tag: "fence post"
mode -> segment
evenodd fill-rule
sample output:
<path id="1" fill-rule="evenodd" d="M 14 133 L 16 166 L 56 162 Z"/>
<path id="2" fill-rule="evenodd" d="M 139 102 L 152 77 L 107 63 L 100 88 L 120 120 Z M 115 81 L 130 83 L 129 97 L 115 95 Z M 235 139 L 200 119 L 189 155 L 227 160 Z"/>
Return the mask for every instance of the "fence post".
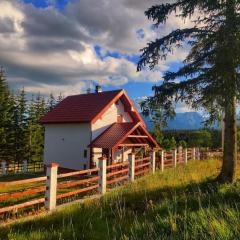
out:
<path id="1" fill-rule="evenodd" d="M 58 168 L 59 164 L 54 163 L 50 163 L 52 164 L 47 165 L 47 170 L 46 174 L 47 176 L 46 185 L 45 202 L 45 208 L 48 210 L 52 210 L 56 208 L 56 204 L 57 188 L 57 176 Z"/>
<path id="2" fill-rule="evenodd" d="M 135 154 L 134 152 L 129 154 L 128 153 L 129 168 L 129 177 L 131 182 L 133 182 L 135 177 Z"/>
<path id="3" fill-rule="evenodd" d="M 2 160 L 4 161 L 1 161 L 1 163 L 2 175 L 5 175 L 6 173 L 6 161 Z"/>
<path id="4" fill-rule="evenodd" d="M 27 160 L 23 160 L 23 172 L 26 173 L 28 172 L 28 164 Z"/>
<path id="5" fill-rule="evenodd" d="M 173 161 L 175 169 L 177 166 L 177 151 L 178 150 L 174 149 L 172 151 L 173 157 Z"/>
<path id="6" fill-rule="evenodd" d="M 200 160 L 200 149 L 198 148 L 196 148 L 196 160 Z"/>
<path id="7" fill-rule="evenodd" d="M 104 156 L 103 156 L 99 158 L 99 171 L 98 173 L 100 178 L 99 179 L 98 184 L 99 182 L 99 186 L 98 190 L 101 194 L 105 194 L 106 192 L 106 172 L 107 158 Z"/>
<path id="8" fill-rule="evenodd" d="M 188 150 L 186 147 L 184 150 L 184 163 L 187 164 L 188 160 Z"/>
<path id="9" fill-rule="evenodd" d="M 164 162 L 165 158 L 164 160 L 165 154 L 164 150 L 161 150 L 161 170 L 163 173 L 164 169 Z"/>
<path id="10" fill-rule="evenodd" d="M 183 160 L 183 150 L 182 146 L 179 146 L 178 148 L 178 152 L 179 162 L 182 162 Z"/>
<path id="11" fill-rule="evenodd" d="M 156 154 L 154 150 L 151 152 L 151 163 L 152 173 L 155 173 L 156 167 Z"/>
<path id="12" fill-rule="evenodd" d="M 196 160 L 196 148 L 192 148 L 192 160 Z"/>

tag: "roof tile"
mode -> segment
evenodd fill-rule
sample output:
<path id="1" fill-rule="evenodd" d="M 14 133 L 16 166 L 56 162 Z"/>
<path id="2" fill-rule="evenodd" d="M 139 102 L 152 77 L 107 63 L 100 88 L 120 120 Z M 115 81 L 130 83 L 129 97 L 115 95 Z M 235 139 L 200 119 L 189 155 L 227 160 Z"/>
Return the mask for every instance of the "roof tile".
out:
<path id="1" fill-rule="evenodd" d="M 91 146 L 92 147 L 107 148 L 111 148 L 115 146 L 118 142 L 121 139 L 130 131 L 136 126 L 136 123 L 135 123 L 129 122 L 131 123 L 115 123 L 113 124 L 94 140 L 92 141 Z"/>
<path id="2" fill-rule="evenodd" d="M 87 122 L 91 122 L 102 110 L 108 104 L 123 90 L 117 90 L 115 91 L 109 91 L 98 93 L 82 94 L 78 95 L 70 96 L 66 98 L 62 101 L 54 108 L 44 116 L 41 118 L 40 122 L 44 124 L 47 123 L 72 123 Z"/>

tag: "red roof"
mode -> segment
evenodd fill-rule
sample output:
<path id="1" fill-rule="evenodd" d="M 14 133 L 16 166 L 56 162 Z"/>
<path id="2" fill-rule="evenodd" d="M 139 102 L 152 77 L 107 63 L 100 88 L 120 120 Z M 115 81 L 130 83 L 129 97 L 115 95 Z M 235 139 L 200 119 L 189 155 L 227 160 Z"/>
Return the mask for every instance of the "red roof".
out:
<path id="1" fill-rule="evenodd" d="M 111 148 L 117 144 L 120 139 L 121 139 L 130 131 L 135 127 L 136 123 L 129 122 L 131 123 L 115 123 L 113 124 L 100 135 L 94 140 L 92 141 L 91 146 L 92 147 L 107 148 Z"/>
<path id="2" fill-rule="evenodd" d="M 134 105 L 124 90 L 117 90 L 113 91 L 108 91 L 97 93 L 82 94 L 78 95 L 70 96 L 66 98 L 62 101 L 48 113 L 40 119 L 41 124 L 58 123 L 76 123 L 89 122 L 93 123 L 97 121 L 107 110 L 110 106 L 121 98 L 123 102 L 128 108 L 129 113 L 136 122 L 141 122 L 145 125 L 144 121 L 134 106 Z"/>
<path id="3" fill-rule="evenodd" d="M 141 123 L 142 122 L 137 123 L 127 122 L 125 123 L 114 123 L 95 139 L 93 140 L 89 146 L 93 147 L 102 148 L 112 148 L 116 147 L 120 144 L 123 143 L 126 138 L 139 127 L 141 128 L 145 135 L 149 137 L 148 141 L 152 144 L 149 144 L 155 147 L 159 147 L 157 143 L 152 137 Z"/>

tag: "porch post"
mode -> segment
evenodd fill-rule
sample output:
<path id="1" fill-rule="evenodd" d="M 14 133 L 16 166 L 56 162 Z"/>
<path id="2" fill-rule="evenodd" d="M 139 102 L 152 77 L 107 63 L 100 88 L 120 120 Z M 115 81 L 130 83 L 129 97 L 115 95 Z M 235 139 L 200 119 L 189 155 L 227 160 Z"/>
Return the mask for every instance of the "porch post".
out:
<path id="1" fill-rule="evenodd" d="M 99 169 L 98 173 L 100 178 L 99 179 L 98 184 L 99 182 L 99 186 L 98 190 L 101 194 L 105 194 L 106 192 L 106 167 L 107 163 L 106 165 L 107 158 L 104 156 L 103 156 L 99 158 Z"/>
<path id="2" fill-rule="evenodd" d="M 156 154 L 154 150 L 151 152 L 151 164 L 152 172 L 154 175 L 156 168 L 156 155 L 154 154 Z"/>
<path id="3" fill-rule="evenodd" d="M 164 160 L 165 155 L 165 151 L 163 150 L 161 150 L 161 170 L 163 173 L 164 169 L 164 164 L 165 158 Z"/>
<path id="4" fill-rule="evenodd" d="M 129 177 L 131 182 L 133 182 L 135 177 L 134 174 L 135 176 L 135 153 L 133 152 L 129 154 L 128 153 L 129 168 Z"/>

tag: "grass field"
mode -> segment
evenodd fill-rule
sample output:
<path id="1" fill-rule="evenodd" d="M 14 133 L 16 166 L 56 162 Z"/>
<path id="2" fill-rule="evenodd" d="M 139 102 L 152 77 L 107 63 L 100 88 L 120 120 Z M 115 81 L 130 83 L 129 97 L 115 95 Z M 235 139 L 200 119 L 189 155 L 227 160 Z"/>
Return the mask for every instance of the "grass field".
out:
<path id="1" fill-rule="evenodd" d="M 56 212 L 26 221 L 19 221 L 13 224 L 0 227 L 0 239 L 24 240 L 29 239 L 63 239 L 69 240 L 74 239 L 120 239 L 124 240 L 131 239 L 227 239 L 240 239 L 240 181 L 233 185 L 220 185 L 213 180 L 219 172 L 220 162 L 216 160 L 208 160 L 206 161 L 189 162 L 188 166 L 180 166 L 176 169 L 168 169 L 164 173 L 158 172 L 154 175 L 151 175 L 140 178 L 132 184 L 120 188 L 107 194 L 99 200 L 92 200 L 87 201 L 83 204 L 72 204 L 61 208 Z"/>

